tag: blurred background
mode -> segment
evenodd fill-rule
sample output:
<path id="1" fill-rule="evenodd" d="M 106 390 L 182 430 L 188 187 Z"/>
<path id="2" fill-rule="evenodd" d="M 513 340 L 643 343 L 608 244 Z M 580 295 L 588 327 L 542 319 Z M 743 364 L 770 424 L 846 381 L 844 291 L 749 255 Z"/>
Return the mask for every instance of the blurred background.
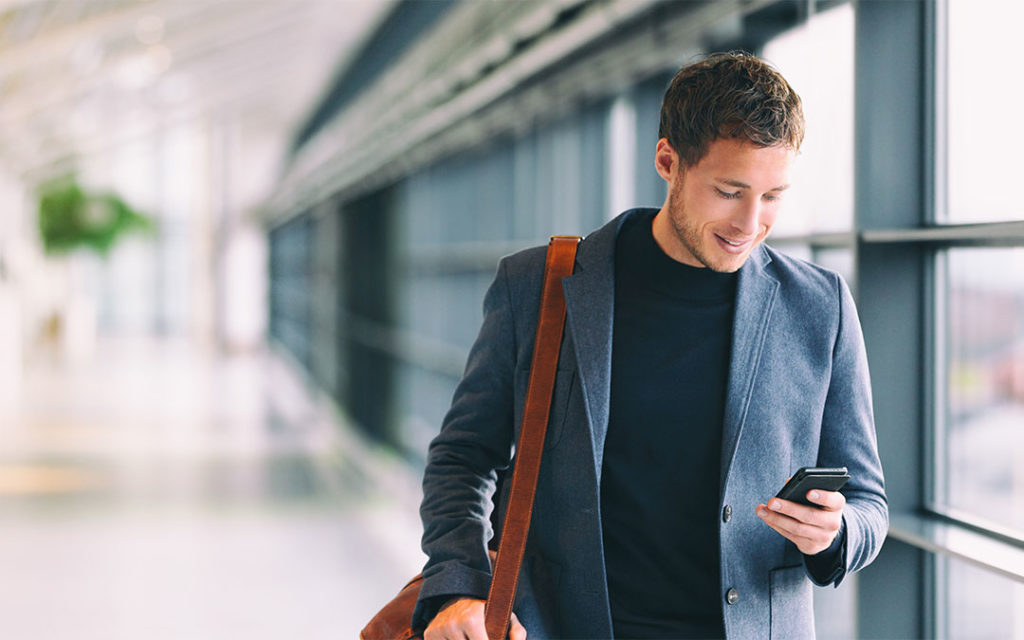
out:
<path id="1" fill-rule="evenodd" d="M 820 638 L 1024 638 L 1024 206 L 1015 186 L 1023 172 L 1024 129 L 1014 120 L 1024 99 L 1014 52 L 1024 8 L 1018 0 L 335 0 L 0 0 L 0 613 L 6 638 L 349 638 L 421 566 L 418 482 L 428 442 L 437 431 L 481 319 L 480 304 L 499 257 L 557 234 L 584 234 L 631 206 L 661 206 L 666 188 L 652 166 L 661 96 L 675 69 L 704 52 L 744 48 L 774 62 L 804 99 L 809 131 L 772 245 L 841 272 L 855 291 L 872 369 L 877 428 L 892 512 L 890 535 L 877 562 L 836 589 L 814 590 Z"/>

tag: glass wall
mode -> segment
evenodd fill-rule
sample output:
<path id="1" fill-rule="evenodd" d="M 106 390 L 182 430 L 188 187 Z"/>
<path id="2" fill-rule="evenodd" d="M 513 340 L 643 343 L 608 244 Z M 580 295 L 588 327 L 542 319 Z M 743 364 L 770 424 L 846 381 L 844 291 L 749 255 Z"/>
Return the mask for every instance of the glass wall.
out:
<path id="1" fill-rule="evenodd" d="M 1024 547 L 1024 228 L 1005 223 L 1024 223 L 1024 208 L 1013 187 L 1024 169 L 1024 160 L 1017 150 L 1024 145 L 1024 129 L 1007 125 L 1006 113 L 1024 100 L 1024 89 L 1017 80 L 1016 54 L 1019 24 L 1024 18 L 1024 4 L 1013 2 L 950 0 L 938 3 L 934 15 L 935 76 L 933 101 L 935 116 L 934 156 L 935 176 L 933 220 L 944 235 L 929 254 L 934 284 L 928 307 L 934 318 L 931 344 L 936 368 L 934 419 L 928 428 L 932 438 L 930 507 L 936 514 L 1012 547 Z M 1024 638 L 1024 584 L 994 571 L 941 555 L 935 558 L 937 631 L 946 638 Z"/>
<path id="2" fill-rule="evenodd" d="M 398 264 L 395 299 L 398 309 L 394 327 L 384 327 L 403 347 L 392 354 L 398 358 L 397 407 L 401 445 L 415 458 L 423 457 L 430 439 L 437 433 L 461 374 L 467 354 L 481 322 L 481 304 L 501 256 L 529 246 L 545 244 L 549 235 L 584 234 L 601 225 L 607 218 L 609 102 L 603 101 L 580 107 L 569 114 L 530 129 L 517 136 L 496 139 L 488 145 L 447 158 L 412 175 L 397 186 L 395 245 Z M 626 133 L 631 145 L 638 135 L 632 129 Z"/>
<path id="3" fill-rule="evenodd" d="M 270 235 L 270 335 L 286 348 L 297 361 L 308 368 L 310 364 L 311 305 L 310 301 L 312 261 L 310 253 L 313 225 L 310 216 L 303 216 L 292 220 L 273 230 Z"/>
<path id="4" fill-rule="evenodd" d="M 792 186 L 784 195 L 785 209 L 772 233 L 777 236 L 846 231 L 853 229 L 854 147 L 854 12 L 852 4 L 845 4 L 811 16 L 807 21 L 769 41 L 764 48 L 763 56 L 777 67 L 802 98 L 806 122 L 806 135 L 800 154 L 793 166 Z"/>
<path id="5" fill-rule="evenodd" d="M 995 0 L 951 0 L 944 3 L 945 15 L 945 91 L 938 97 L 945 102 L 948 113 L 945 128 L 947 151 L 945 165 L 948 177 L 948 209 L 940 213 L 942 221 L 952 223 L 992 222 L 1024 219 L 1024 203 L 1012 188 L 1024 169 L 1024 128 L 1015 123 L 1016 114 L 1024 100 L 1024 86 L 1019 80 L 1019 66 L 1016 62 L 1021 25 L 1024 21 L 1024 3 Z"/>
<path id="6" fill-rule="evenodd" d="M 958 640 L 1024 640 L 1024 583 L 976 566 L 954 557 L 945 556 L 939 559 L 939 582 L 938 607 L 940 636 Z"/>
<path id="7" fill-rule="evenodd" d="M 937 465 L 937 504 L 1012 531 L 1024 540 L 1024 247 L 1006 248 L 955 248 L 944 253 L 942 280 L 945 294 L 942 344 L 946 376 L 945 410 L 938 441 L 942 445 Z"/>

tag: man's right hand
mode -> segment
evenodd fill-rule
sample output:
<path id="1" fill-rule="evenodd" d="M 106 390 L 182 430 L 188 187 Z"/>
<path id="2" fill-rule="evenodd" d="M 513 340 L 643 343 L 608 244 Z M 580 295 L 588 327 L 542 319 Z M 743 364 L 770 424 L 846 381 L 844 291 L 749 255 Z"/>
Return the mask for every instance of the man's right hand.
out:
<path id="1" fill-rule="evenodd" d="M 488 640 L 485 628 L 484 618 L 485 600 L 466 598 L 459 598 L 452 600 L 445 604 L 426 629 L 424 635 L 424 640 Z M 513 612 L 511 619 L 509 634 L 509 640 L 526 640 L 528 634 Z"/>

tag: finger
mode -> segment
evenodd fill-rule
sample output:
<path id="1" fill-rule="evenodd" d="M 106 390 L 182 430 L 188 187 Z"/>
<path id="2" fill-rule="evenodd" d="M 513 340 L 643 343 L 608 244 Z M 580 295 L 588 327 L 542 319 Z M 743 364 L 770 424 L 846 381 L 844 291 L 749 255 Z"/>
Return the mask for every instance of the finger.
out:
<path id="1" fill-rule="evenodd" d="M 810 490 L 807 495 L 807 499 L 811 502 L 820 506 L 826 510 L 831 511 L 841 511 L 845 506 L 846 501 L 845 497 L 842 493 L 838 492 L 819 490 Z"/>
<path id="2" fill-rule="evenodd" d="M 845 504 L 845 498 L 841 493 L 812 490 L 809 494 L 818 493 L 815 499 L 824 504 L 822 508 L 816 507 L 811 507 L 776 498 L 769 501 L 769 508 L 772 508 L 774 513 L 783 514 L 801 523 L 821 529 L 821 533 L 804 529 L 790 529 L 794 534 L 814 540 L 827 539 L 830 543 L 842 526 L 842 515 Z"/>
<path id="3" fill-rule="evenodd" d="M 818 526 L 827 526 L 830 520 L 829 515 L 817 507 L 803 505 L 787 500 L 776 498 L 772 498 L 768 503 L 768 508 L 773 512 L 782 514 L 800 522 Z"/>
<path id="4" fill-rule="evenodd" d="M 828 512 L 806 507 L 797 511 L 798 517 L 792 517 L 780 512 L 760 507 L 758 515 L 766 522 L 778 530 L 799 538 L 811 540 L 816 542 L 831 541 L 837 533 L 841 526 L 841 512 Z M 799 516 L 805 516 L 811 518 L 810 522 L 800 520 Z"/>
<path id="5" fill-rule="evenodd" d="M 800 551 L 805 552 L 806 550 L 813 549 L 820 545 L 821 543 L 804 537 L 795 535 L 783 529 L 772 523 L 767 523 L 769 527 L 776 531 L 780 535 L 794 544 Z"/>
<path id="6" fill-rule="evenodd" d="M 776 512 L 782 513 L 801 522 L 823 528 L 829 531 L 837 530 L 841 524 L 843 508 L 845 507 L 845 497 L 837 492 L 828 492 L 813 490 L 808 494 L 816 492 L 820 495 L 815 498 L 820 504 L 824 503 L 822 507 L 814 506 L 808 506 L 776 498 L 771 499 L 768 504 L 769 508 Z"/>
<path id="7" fill-rule="evenodd" d="M 800 551 L 808 555 L 812 555 L 828 548 L 837 533 L 828 530 L 804 524 L 782 514 L 769 510 L 763 505 L 759 505 L 757 512 L 759 517 L 769 526 L 781 535 L 795 544 Z"/>
<path id="8" fill-rule="evenodd" d="M 795 544 L 800 548 L 810 546 L 814 542 L 806 537 L 797 534 L 793 532 L 789 525 L 792 521 L 785 516 L 781 516 L 761 507 L 758 511 L 758 514 L 766 524 L 778 533 Z"/>
<path id="9" fill-rule="evenodd" d="M 464 621 L 459 630 L 463 635 L 457 635 L 453 636 L 453 640 L 461 640 L 464 638 L 467 640 L 489 640 L 486 630 L 485 623 L 482 606 L 479 611 L 479 615 L 474 615 L 471 619 Z"/>
<path id="10" fill-rule="evenodd" d="M 799 551 L 808 555 L 813 555 L 828 547 L 824 542 L 797 535 L 778 524 L 786 517 L 773 514 L 765 508 L 759 515 L 761 515 L 766 524 L 782 536 L 794 544 Z"/>
<path id="11" fill-rule="evenodd" d="M 424 640 L 453 640 L 454 637 L 448 635 L 446 627 L 440 626 L 435 624 L 431 624 L 426 629 L 423 636 Z M 459 636 L 459 640 L 461 640 L 461 636 Z"/>
<path id="12" fill-rule="evenodd" d="M 758 514 L 767 524 L 787 537 L 812 538 L 815 534 L 816 527 L 812 525 L 804 523 L 788 515 L 778 511 L 774 511 L 769 508 L 759 507 Z"/>
<path id="13" fill-rule="evenodd" d="M 509 635 L 509 640 L 526 640 L 527 636 L 527 633 L 525 629 L 519 621 L 515 613 L 512 613 Z"/>

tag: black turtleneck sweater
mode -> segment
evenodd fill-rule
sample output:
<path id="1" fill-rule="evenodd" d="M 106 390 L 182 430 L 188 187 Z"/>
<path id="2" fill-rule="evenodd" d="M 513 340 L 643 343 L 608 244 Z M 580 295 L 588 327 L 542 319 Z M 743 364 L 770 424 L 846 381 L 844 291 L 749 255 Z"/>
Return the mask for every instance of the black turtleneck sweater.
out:
<path id="1" fill-rule="evenodd" d="M 737 274 L 725 274 L 676 262 L 660 250 L 652 236 L 654 210 L 637 212 L 624 222 L 617 240 L 615 256 L 615 305 L 609 426 L 605 444 L 601 490 L 602 520 L 611 608 L 616 638 L 712 638 L 725 636 L 721 608 L 718 525 L 721 436 L 728 376 Z"/>

